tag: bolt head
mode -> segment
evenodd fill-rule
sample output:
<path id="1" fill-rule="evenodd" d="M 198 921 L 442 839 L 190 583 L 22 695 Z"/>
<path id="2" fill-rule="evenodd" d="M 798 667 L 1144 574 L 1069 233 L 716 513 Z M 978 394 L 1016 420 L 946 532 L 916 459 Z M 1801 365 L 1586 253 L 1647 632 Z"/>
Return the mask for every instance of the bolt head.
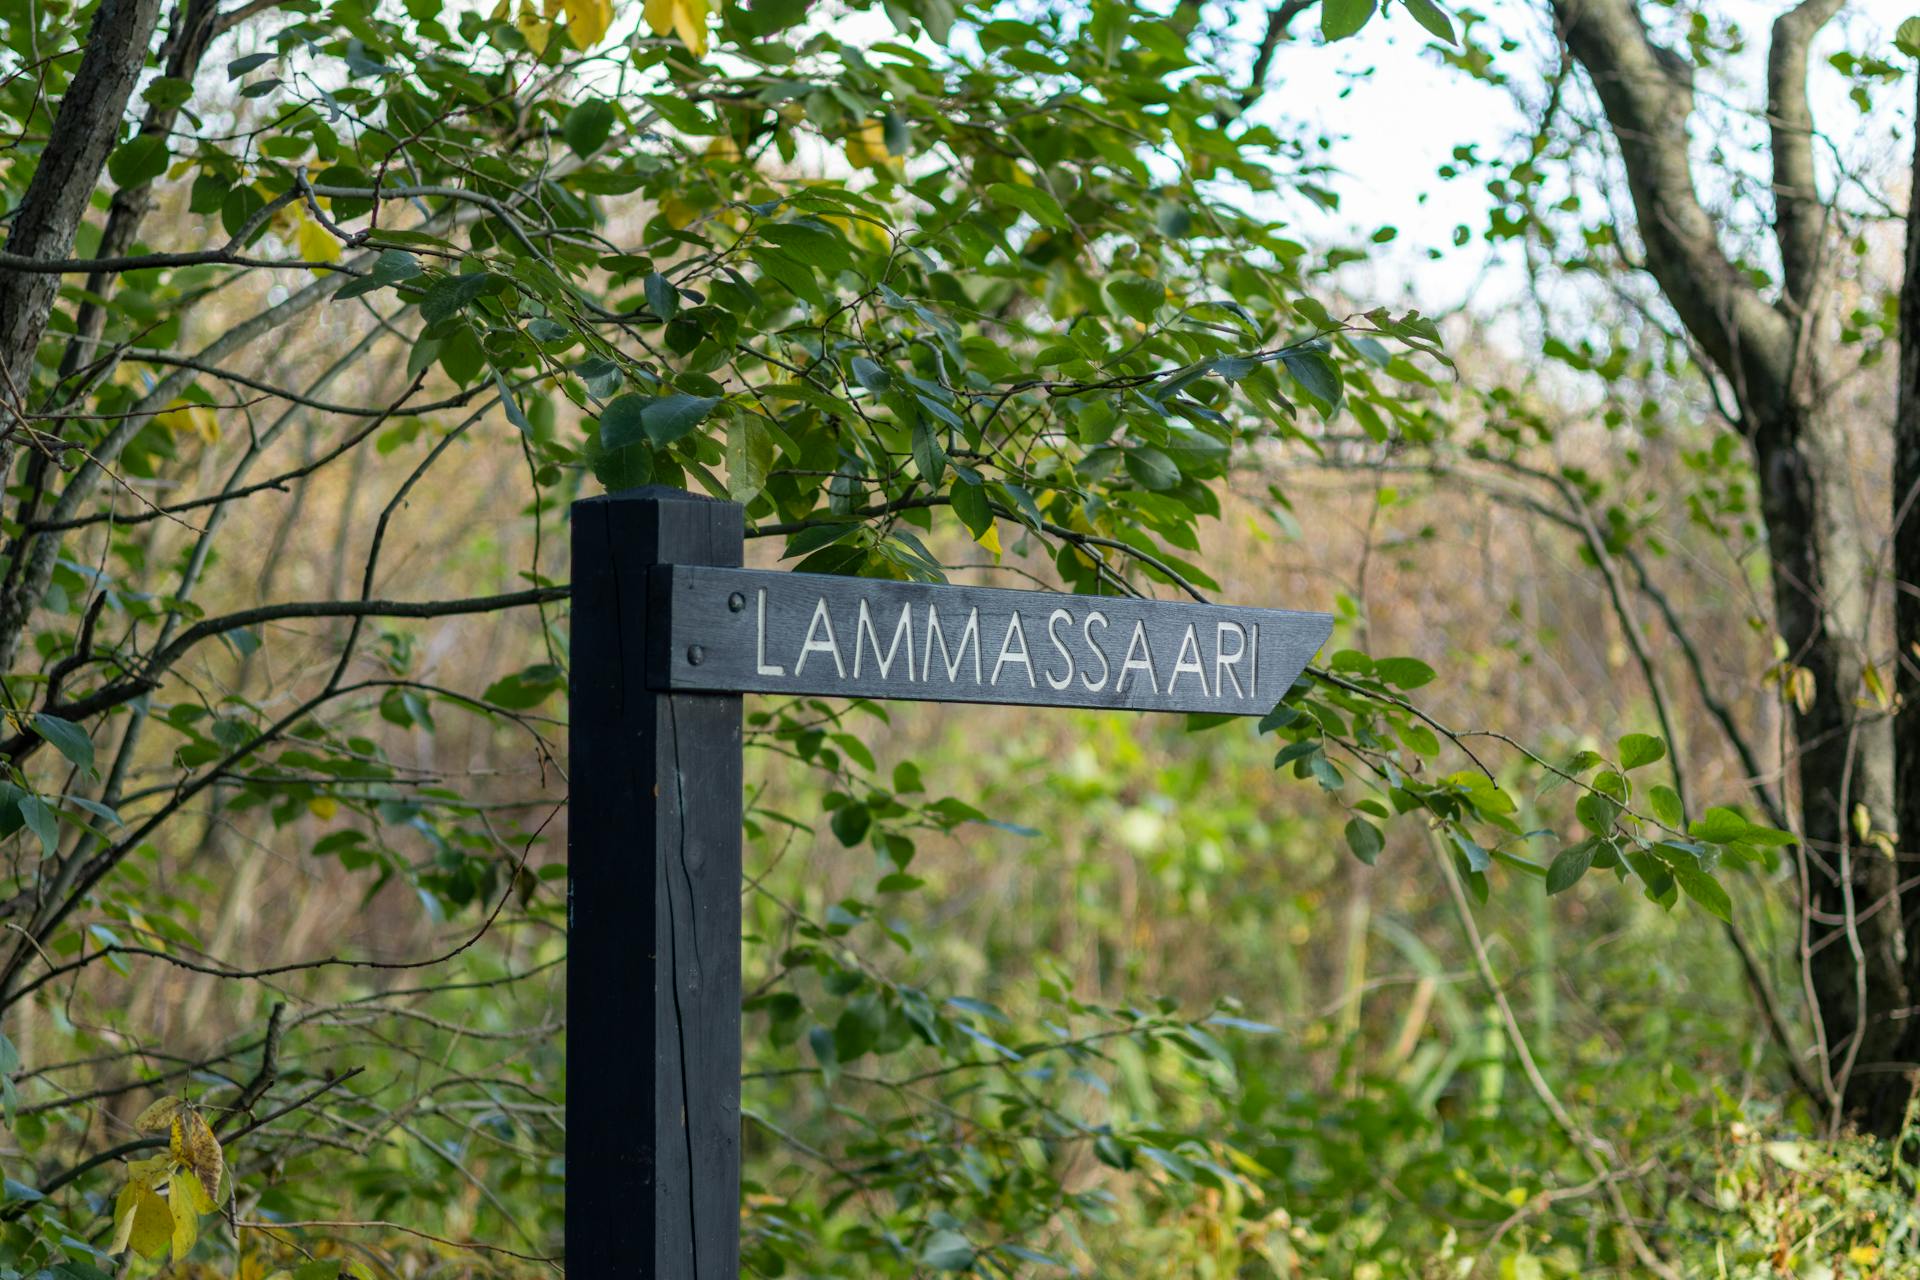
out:
<path id="1" fill-rule="evenodd" d="M 743 611 L 745 606 L 745 599 L 743 593 L 735 592 L 730 595 L 728 602 L 728 606 L 731 611 L 737 613 Z"/>
<path id="2" fill-rule="evenodd" d="M 703 646 L 697 644 L 689 646 L 686 654 L 688 663 L 696 666 L 701 664 L 704 660 L 705 654 Z"/>

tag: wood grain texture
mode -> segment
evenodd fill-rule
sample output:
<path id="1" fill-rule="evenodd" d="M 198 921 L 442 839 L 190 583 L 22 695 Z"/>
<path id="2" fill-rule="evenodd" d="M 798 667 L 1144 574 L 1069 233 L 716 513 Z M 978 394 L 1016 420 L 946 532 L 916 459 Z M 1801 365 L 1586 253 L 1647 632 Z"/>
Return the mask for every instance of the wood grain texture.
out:
<path id="1" fill-rule="evenodd" d="M 662 688 L 1254 715 L 1265 714 L 1279 701 L 1330 634 L 1333 619 L 1325 614 L 680 565 L 656 569 L 651 583 L 655 609 L 669 624 L 655 631 L 650 676 Z"/>
<path id="2" fill-rule="evenodd" d="M 743 529 L 740 507 L 653 487 L 574 503 L 569 833 L 567 1260 L 572 1275 L 677 1280 L 737 1280 L 739 1265 L 740 924 L 742 779 L 741 702 L 737 695 L 649 691 L 644 675 L 651 630 L 661 622 L 649 609 L 649 572 L 660 563 L 739 564 Z"/>

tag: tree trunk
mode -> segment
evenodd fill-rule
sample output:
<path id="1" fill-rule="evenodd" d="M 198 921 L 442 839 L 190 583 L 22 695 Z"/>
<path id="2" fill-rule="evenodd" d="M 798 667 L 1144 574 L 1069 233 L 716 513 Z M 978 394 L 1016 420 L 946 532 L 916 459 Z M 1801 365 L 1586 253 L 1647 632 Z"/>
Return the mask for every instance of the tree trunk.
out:
<path id="1" fill-rule="evenodd" d="M 1800 815 L 1801 866 L 1806 886 L 1808 968 L 1834 1085 L 1841 1091 L 1843 1108 L 1863 1129 L 1884 1134 L 1897 1130 L 1906 1100 L 1886 1097 L 1887 1065 L 1898 1059 L 1903 1024 L 1891 1014 L 1911 1003 L 1913 982 L 1892 859 L 1860 837 L 1855 814 L 1863 815 L 1873 831 L 1888 831 L 1895 805 L 1892 736 L 1888 721 L 1862 708 L 1872 585 L 1864 575 L 1875 551 L 1854 505 L 1843 423 L 1803 401 L 1753 427 L 1751 441 L 1768 541 L 1776 626 L 1788 652 L 1787 663 L 1806 671 L 1811 697 L 1792 709 Z"/>
<path id="2" fill-rule="evenodd" d="M 1785 647 L 1801 824 L 1808 978 L 1842 1112 L 1873 1133 L 1895 1133 L 1906 1110 L 1898 1063 L 1920 1057 L 1906 1014 L 1920 985 L 1920 937 L 1910 937 L 1899 896 L 1899 865 L 1863 837 L 1897 829 L 1920 834 L 1920 751 L 1904 750 L 1897 825 L 1894 732 L 1866 695 L 1876 546 L 1855 506 L 1846 425 L 1828 405 L 1823 373 L 1833 342 L 1822 325 L 1832 221 L 1819 196 L 1807 86 L 1810 45 L 1844 0 L 1801 0 L 1773 22 L 1767 77 L 1775 241 L 1781 260 L 1780 296 L 1770 302 L 1719 244 L 1713 217 L 1699 199 L 1690 150 L 1694 95 L 1689 62 L 1652 41 L 1634 0 L 1551 0 L 1561 35 L 1594 86 L 1624 166 L 1646 265 L 1697 347 L 1730 390 L 1752 453 L 1769 548 L 1776 630 Z M 1910 423 L 1915 440 L 1901 450 L 1903 493 L 1920 480 L 1920 423 Z M 1900 593 L 1902 645 L 1920 636 L 1920 601 Z M 1906 521 L 1903 544 L 1920 582 L 1920 521 Z M 1904 724 L 1902 740 L 1920 748 L 1920 724 Z M 1915 668 L 1902 664 L 1903 689 L 1916 683 Z M 1903 341 L 1916 324 L 1903 316 Z M 1903 382 L 1920 375 L 1903 363 Z"/>
<path id="3" fill-rule="evenodd" d="M 82 62 L 62 97 L 58 114 L 4 246 L 8 254 L 46 261 L 66 258 L 118 134 L 132 91 L 145 64 L 159 11 L 159 0 L 102 0 L 88 32 Z M 36 356 L 61 279 L 52 272 L 0 272 L 0 393 L 13 411 L 0 434 L 0 478 L 9 472 L 20 422 L 13 415 L 27 409 Z"/>
<path id="4" fill-rule="evenodd" d="M 1920 858 L 1920 759 L 1920 132 L 1916 132 L 1907 220 L 1904 271 L 1899 302 L 1899 378 L 1894 437 L 1894 513 L 1893 562 L 1897 708 L 1894 725 L 1900 857 L 1897 863 L 1904 877 Z M 1911 992 L 1900 1022 L 1905 1031 L 1898 1059 L 1909 1065 L 1920 1061 L 1920 1012 L 1913 1009 Z M 1883 1073 L 1875 1083 L 1886 1096 L 1877 1102 L 1878 1107 L 1889 1112 L 1904 1105 L 1911 1086 L 1904 1074 Z M 1920 910 L 1907 913 L 1905 937 L 1909 956 L 1920 956 Z"/>
<path id="5" fill-rule="evenodd" d="M 216 33 L 218 14 L 215 0 L 189 0 L 172 14 L 167 41 L 161 52 L 166 77 L 193 83 L 205 52 Z M 96 271 L 89 273 L 85 287 L 87 296 L 76 311 L 72 335 L 68 339 L 59 372 L 63 379 L 96 356 L 94 346 L 104 327 L 107 311 L 104 301 L 117 283 L 115 273 Z M 98 258 L 112 258 L 129 252 L 152 205 L 152 181 L 117 188 L 110 202 L 105 226 L 94 252 Z M 138 133 L 165 138 L 174 128 L 180 114 L 180 104 L 150 103 Z"/>

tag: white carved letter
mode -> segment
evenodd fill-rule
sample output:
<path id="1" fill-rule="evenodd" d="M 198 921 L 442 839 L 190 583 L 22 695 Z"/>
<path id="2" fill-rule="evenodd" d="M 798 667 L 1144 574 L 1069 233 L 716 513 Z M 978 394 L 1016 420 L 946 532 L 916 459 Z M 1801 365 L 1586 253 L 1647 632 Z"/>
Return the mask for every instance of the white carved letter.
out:
<path id="1" fill-rule="evenodd" d="M 1124 691 L 1126 680 L 1132 671 L 1145 670 L 1151 688 L 1157 695 L 1160 691 L 1157 682 L 1157 675 L 1153 666 L 1151 650 L 1142 621 L 1137 620 L 1115 685 L 1116 693 Z"/>
<path id="2" fill-rule="evenodd" d="M 1020 615 L 1017 609 L 1010 614 L 1008 623 L 994 668 L 990 684 L 996 687 L 1003 666 L 1016 663 L 1024 668 L 1028 677 L 1030 688 L 1036 687 L 1034 672 L 1030 661 Z M 1017 652 L 1011 647 L 1016 637 L 1020 640 Z"/>
<path id="3" fill-rule="evenodd" d="M 757 674 L 761 676 L 785 676 L 784 667 L 766 662 L 766 627 L 767 593 L 765 587 L 757 591 L 757 642 L 756 646 Z"/>
<path id="4" fill-rule="evenodd" d="M 891 666 L 904 640 L 906 647 L 906 680 L 914 680 L 914 666 L 910 631 L 911 603 L 904 604 L 886 654 L 882 658 L 867 601 L 863 598 L 860 602 L 857 621 L 853 675 L 857 680 L 860 676 L 864 651 L 862 645 L 863 639 L 870 642 L 881 679 L 889 678 Z"/>
<path id="5" fill-rule="evenodd" d="M 1082 622 L 1083 637 L 1095 657 L 1100 660 L 1101 674 L 1097 682 L 1090 680 L 1084 672 L 1081 676 L 1081 681 L 1089 691 L 1099 691 L 1106 686 L 1111 670 L 1104 651 L 1091 635 L 1091 628 L 1097 622 L 1104 630 L 1110 623 L 1102 611 L 1092 610 Z"/>
<path id="6" fill-rule="evenodd" d="M 1180 674 L 1190 672 L 1200 680 L 1202 696 L 1209 696 L 1204 667 L 1201 658 L 1194 626 L 1190 624 L 1186 627 L 1176 658 L 1176 662 L 1170 676 L 1166 692 L 1172 694 Z"/>
<path id="7" fill-rule="evenodd" d="M 955 652 L 949 654 L 936 607 L 930 605 L 928 612 L 927 638 L 922 650 L 923 655 L 922 666 L 923 677 L 930 680 L 933 668 L 934 645 L 938 645 L 949 683 L 955 683 L 970 644 L 973 650 L 974 684 L 981 683 L 981 657 L 978 633 L 978 608 L 971 609 L 965 626 L 959 638 Z"/>
<path id="8" fill-rule="evenodd" d="M 1247 639 L 1245 630 L 1237 623 L 1229 621 L 1218 622 L 1216 630 L 1215 679 L 1215 695 L 1223 698 L 1226 683 L 1231 681 L 1237 698 L 1244 698 L 1248 696 L 1242 689 L 1236 668 L 1247 654 Z M 1236 643 L 1231 654 L 1227 652 L 1224 641 L 1230 634 L 1235 638 Z"/>
<path id="9" fill-rule="evenodd" d="M 846 673 L 825 598 L 818 598 L 794 672 L 796 677 L 802 674 L 808 655 L 817 651 L 832 655 L 838 678 L 845 679 Z M 824 640 L 815 639 L 820 632 L 824 632 Z"/>
<path id="10" fill-rule="evenodd" d="M 1056 678 L 1051 672 L 1045 674 L 1046 682 L 1056 691 L 1066 689 L 1072 682 L 1075 671 L 1075 665 L 1072 653 L 1062 641 L 1056 631 L 1057 623 L 1063 620 L 1071 623 L 1072 615 L 1066 610 L 1057 608 L 1049 614 L 1047 625 L 1048 637 L 1059 655 L 1065 660 L 1065 675 Z"/>

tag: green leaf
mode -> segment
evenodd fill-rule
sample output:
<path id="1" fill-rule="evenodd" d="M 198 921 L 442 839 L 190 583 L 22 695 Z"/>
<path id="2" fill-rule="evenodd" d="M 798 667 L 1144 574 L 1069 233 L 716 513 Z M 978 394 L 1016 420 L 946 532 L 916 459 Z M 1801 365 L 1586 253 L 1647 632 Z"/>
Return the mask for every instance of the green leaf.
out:
<path id="1" fill-rule="evenodd" d="M 507 283 L 504 278 L 491 272 L 482 272 L 444 276 L 429 286 L 419 305 L 421 317 L 427 324 L 432 325 L 449 318 L 483 295 L 497 290 Z"/>
<path id="2" fill-rule="evenodd" d="M 728 490 L 733 500 L 744 504 L 749 502 L 763 490 L 774 459 L 775 448 L 773 438 L 763 421 L 755 413 L 734 414 L 728 425 L 727 448 Z"/>
<path id="3" fill-rule="evenodd" d="M 1042 225 L 1061 230 L 1069 229 L 1070 225 L 1062 208 L 1052 195 L 1037 187 L 1017 185 L 1002 182 L 991 184 L 986 193 L 995 201 L 1012 206 L 1031 216 Z"/>
<path id="4" fill-rule="evenodd" d="M 814 1027 L 808 1033 L 808 1043 L 821 1067 L 823 1078 L 830 1087 L 838 1078 L 840 1065 L 835 1054 L 835 1042 L 833 1032 L 826 1027 Z"/>
<path id="5" fill-rule="evenodd" d="M 306 1263 L 294 1269 L 291 1280 L 339 1280 L 343 1265 L 338 1259 L 323 1259 Z"/>
<path id="6" fill-rule="evenodd" d="M 852 847 L 862 841 L 871 827 L 872 812 L 865 804 L 849 803 L 834 811 L 830 824 L 832 831 L 844 846 Z"/>
<path id="7" fill-rule="evenodd" d="M 1258 731 L 1263 734 L 1283 728 L 1297 720 L 1302 713 L 1296 706 L 1283 702 L 1278 704 L 1261 719 L 1258 725 Z"/>
<path id="8" fill-rule="evenodd" d="M 71 722 L 44 712 L 33 715 L 32 726 L 37 734 L 52 745 L 64 756 L 79 768 L 90 773 L 94 770 L 94 746 L 87 732 Z"/>
<path id="9" fill-rule="evenodd" d="M 1739 844 L 1767 847 L 1784 847 L 1796 843 L 1797 837 L 1791 832 L 1777 829 L 1754 823 L 1749 823 L 1745 831 L 1739 838 Z"/>
<path id="10" fill-rule="evenodd" d="M 415 278 L 422 274 L 423 270 L 418 260 L 412 253 L 397 249 L 386 249 L 378 255 L 367 275 L 350 281 L 339 289 L 335 296 L 341 299 L 348 299 Z"/>
<path id="11" fill-rule="evenodd" d="M 1352 36 L 1362 29 L 1371 18 L 1375 10 L 1375 0 L 1323 0 L 1321 26 L 1324 38 L 1330 42 Z"/>
<path id="12" fill-rule="evenodd" d="M 1418 724 L 1409 724 L 1400 731 L 1401 740 L 1418 755 L 1429 758 L 1437 757 L 1440 749 L 1438 737 L 1426 726 Z"/>
<path id="13" fill-rule="evenodd" d="M 592 98 L 578 104 L 569 111 L 563 125 L 563 136 L 570 149 L 583 159 L 598 151 L 608 140 L 616 120 L 616 115 L 613 105 L 604 99 Z"/>
<path id="14" fill-rule="evenodd" d="M 854 265 L 851 248 L 841 232 L 828 223 L 814 218 L 799 218 L 781 222 L 771 223 L 761 226 L 758 232 L 764 240 L 778 246 L 799 261 L 829 273 L 852 270 Z"/>
<path id="15" fill-rule="evenodd" d="M 1920 58 L 1920 15 L 1904 20 L 1897 29 L 1895 35 L 1895 45 L 1900 52 L 1910 57 Z"/>
<path id="16" fill-rule="evenodd" d="M 182 106 L 192 97 L 193 85 L 187 80 L 163 76 L 151 81 L 142 92 L 142 99 L 160 110 L 171 110 Z M 267 89 L 278 85 L 277 79 L 264 82 Z M 247 96 L 253 96 L 253 89 L 260 86 L 253 86 L 242 92 Z"/>
<path id="17" fill-rule="evenodd" d="M 850 1002 L 836 1023 L 834 1030 L 835 1056 L 840 1063 L 850 1063 L 872 1050 L 886 1028 L 886 1008 L 876 996 L 867 995 Z"/>
<path id="18" fill-rule="evenodd" d="M 851 362 L 851 372 L 854 379 L 861 387 L 876 394 L 882 393 L 891 387 L 893 381 L 890 372 L 883 366 L 864 356 L 855 356 Z"/>
<path id="19" fill-rule="evenodd" d="M 1620 808 L 1619 804 L 1610 798 L 1595 792 L 1589 792 L 1580 796 L 1576 803 L 1576 815 L 1583 826 L 1595 836 L 1610 836 Z"/>
<path id="20" fill-rule="evenodd" d="M 1125 314 L 1142 323 L 1151 323 L 1166 298 L 1166 287 L 1157 280 L 1129 277 L 1111 281 L 1106 287 L 1109 294 Z"/>
<path id="21" fill-rule="evenodd" d="M 1396 657 L 1376 660 L 1374 674 L 1387 683 L 1403 689 L 1415 689 L 1430 683 L 1436 676 L 1435 671 L 1426 663 L 1410 657 Z"/>
<path id="22" fill-rule="evenodd" d="M 1694 839 L 1709 843 L 1723 844 L 1736 842 L 1746 835 L 1749 825 L 1748 820 L 1733 809 L 1717 806 L 1708 809 L 1704 815 L 1689 825 L 1688 832 Z"/>
<path id="23" fill-rule="evenodd" d="M 548 664 L 540 664 L 523 671 L 502 677 L 489 686 L 482 695 L 483 701 L 508 710 L 521 711 L 537 706 L 565 686 L 564 677 L 558 669 Z"/>
<path id="24" fill-rule="evenodd" d="M 107 167 L 110 178 L 121 188 L 136 187 L 164 176 L 169 164 L 169 155 L 163 135 L 141 133 L 115 149 L 108 160 Z"/>
<path id="25" fill-rule="evenodd" d="M 1363 819 L 1354 817 L 1345 824 L 1345 836 L 1350 849 L 1359 860 L 1369 866 L 1374 865 L 1384 846 L 1384 838 L 1378 827 Z"/>
<path id="26" fill-rule="evenodd" d="M 1331 406 L 1339 406 L 1343 397 L 1343 380 L 1338 366 L 1325 352 L 1311 349 L 1284 352 L 1281 357 L 1284 366 L 1304 391 Z"/>
<path id="27" fill-rule="evenodd" d="M 1448 15 L 1432 0 L 1401 0 L 1407 12 L 1425 29 L 1439 39 L 1451 44 L 1456 42 L 1452 23 Z"/>
<path id="28" fill-rule="evenodd" d="M 271 51 L 265 51 L 246 55 L 230 61 L 226 69 L 229 80 L 236 80 L 256 69 L 274 60 L 277 54 Z"/>
<path id="29" fill-rule="evenodd" d="M 39 840 L 43 854 L 50 856 L 55 852 L 58 843 L 57 822 L 52 810 L 39 796 L 29 794 L 21 797 L 18 803 L 19 811 L 25 824 Z"/>
<path id="30" fill-rule="evenodd" d="M 1599 840 L 1589 838 L 1563 849 L 1554 859 L 1548 869 L 1546 877 L 1546 889 L 1549 894 L 1558 894 L 1572 887 L 1587 873 L 1600 846 Z"/>
<path id="31" fill-rule="evenodd" d="M 1644 884 L 1646 897 L 1669 910 L 1675 901 L 1676 890 L 1674 878 L 1666 863 L 1650 853 L 1636 847 L 1626 847 L 1620 854 Z"/>
<path id="32" fill-rule="evenodd" d="M 807 265 L 786 254 L 767 248 L 756 248 L 749 251 L 749 257 L 765 275 L 783 286 L 798 298 L 818 308 L 826 308 L 826 297 L 812 271 Z"/>
<path id="33" fill-rule="evenodd" d="M 688 434 L 706 418 L 720 402 L 720 397 L 703 397 L 674 393 L 654 399 L 644 411 L 644 423 L 646 434 L 656 446 L 663 448 Z"/>
<path id="34" fill-rule="evenodd" d="M 67 1260 L 55 1264 L 49 1273 L 51 1280 L 112 1280 L 108 1273 L 98 1269 L 89 1264 L 73 1260 Z"/>
<path id="35" fill-rule="evenodd" d="M 665 396 L 651 397 L 631 393 L 617 397 L 606 405 L 600 416 L 599 437 L 602 448 L 610 452 L 645 439 L 661 449 L 687 435 L 720 404 L 720 397 L 698 397 L 676 392 Z"/>
<path id="36" fill-rule="evenodd" d="M 1135 446 L 1125 451 L 1125 468 L 1130 478 L 1142 488 L 1151 491 L 1160 491 L 1173 488 L 1180 483 L 1181 477 L 1178 468 L 1166 454 L 1158 449 L 1146 446 Z"/>
<path id="37" fill-rule="evenodd" d="M 947 457 L 931 425 L 923 420 L 917 420 L 912 429 L 912 453 L 916 470 L 924 483 L 937 489 L 941 485 L 947 464 Z"/>
<path id="38" fill-rule="evenodd" d="M 1683 851 L 1672 851 L 1665 860 L 1671 869 L 1673 877 L 1685 894 L 1709 913 L 1726 922 L 1731 923 L 1732 906 L 1730 897 L 1724 887 L 1690 855 Z"/>
<path id="39" fill-rule="evenodd" d="M 966 1237 L 954 1231 L 945 1229 L 932 1232 L 920 1256 L 920 1264 L 933 1270 L 954 1272 L 968 1270 L 973 1264 L 975 1250 Z"/>
<path id="40" fill-rule="evenodd" d="M 950 490 L 950 499 L 953 509 L 975 539 L 982 538 L 992 526 L 993 515 L 984 486 L 956 478 Z"/>
<path id="41" fill-rule="evenodd" d="M 602 356 L 591 356 L 576 365 L 573 371 L 583 382 L 589 394 L 598 399 L 605 399 L 622 385 L 623 375 L 618 365 Z"/>
<path id="42" fill-rule="evenodd" d="M 601 447 L 610 452 L 646 439 L 644 420 L 645 409 L 649 401 L 645 396 L 630 393 L 616 397 L 605 406 L 600 415 L 598 435 Z"/>
<path id="43" fill-rule="evenodd" d="M 679 313 L 680 295 L 676 287 L 661 273 L 655 272 L 648 275 L 644 282 L 644 290 L 649 308 L 660 321 L 671 321 Z"/>
<path id="44" fill-rule="evenodd" d="M 1661 760 L 1667 752 L 1663 740 L 1653 735 L 1634 733 L 1623 736 L 1617 744 L 1621 765 L 1627 771 Z"/>
<path id="45" fill-rule="evenodd" d="M 1648 792 L 1650 806 L 1656 819 L 1670 828 L 1679 829 L 1684 819 L 1684 811 L 1678 794 L 1670 787 L 1663 785 L 1654 785 Z"/>

